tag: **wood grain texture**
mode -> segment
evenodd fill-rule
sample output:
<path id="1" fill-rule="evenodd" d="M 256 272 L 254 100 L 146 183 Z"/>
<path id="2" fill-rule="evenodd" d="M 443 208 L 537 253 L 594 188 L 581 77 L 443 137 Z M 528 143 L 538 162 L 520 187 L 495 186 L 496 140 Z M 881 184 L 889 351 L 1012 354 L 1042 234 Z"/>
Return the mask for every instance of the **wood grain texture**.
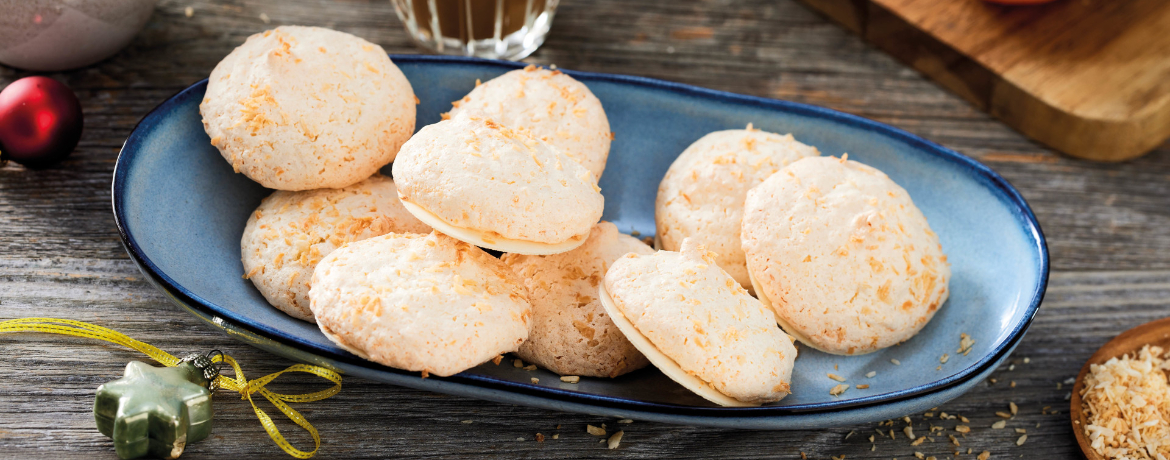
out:
<path id="1" fill-rule="evenodd" d="M 975 0 L 805 0 L 809 4 L 966 99 L 1029 136 L 1068 154 L 1101 161 L 1118 161 L 1140 156 L 1170 137 L 1170 33 L 1170 4 L 1160 0 L 1106 1 L 1065 1 L 1031 7 L 1006 7 Z"/>
<path id="2" fill-rule="evenodd" d="M 737 92 L 822 105 L 898 126 L 983 161 L 1018 187 L 1034 209 L 1048 237 L 1054 272 L 1044 307 L 1011 362 L 972 392 L 939 409 L 969 417 L 972 433 L 958 437 L 962 452 L 990 450 L 995 458 L 1075 458 L 1077 452 L 1068 420 L 1067 386 L 1056 385 L 1073 376 L 1095 349 L 1123 330 L 1170 314 L 1170 149 L 1164 146 L 1137 161 L 1101 165 L 1060 156 L 1034 143 L 796 2 L 765 0 L 572 0 L 563 2 L 547 44 L 529 61 L 582 70 L 642 75 Z M 163 99 L 207 75 L 215 64 L 248 35 L 283 23 L 329 26 L 366 37 L 394 53 L 416 53 L 394 16 L 390 2 L 375 0 L 162 0 L 147 28 L 126 50 L 93 67 L 50 75 L 71 85 L 82 100 L 87 126 L 77 152 L 59 167 L 35 172 L 13 165 L 0 168 L 0 318 L 55 315 L 107 325 L 176 354 L 218 348 L 239 359 L 249 376 L 260 376 L 292 364 L 215 332 L 176 307 L 142 278 L 121 249 L 110 211 L 109 184 L 118 149 L 137 121 Z M 875 424 L 816 431 L 772 432 L 686 427 L 643 422 L 617 426 L 614 420 L 471 400 L 346 378 L 343 391 L 330 400 L 296 406 L 321 432 L 324 444 L 317 458 L 799 458 L 802 450 L 815 460 L 845 455 L 847 459 L 911 458 L 914 451 L 949 459 L 954 449 L 945 436 L 911 447 L 895 422 L 896 440 L 874 434 Z M 32 335 L 0 337 L 0 458 L 115 458 L 110 441 L 96 432 L 90 412 L 95 387 L 118 376 L 136 352 L 77 339 Z M 182 458 L 288 458 L 268 440 L 248 405 L 230 394 L 216 395 L 217 425 L 211 439 L 191 446 Z M 585 432 L 586 423 L 625 429 L 622 447 L 611 451 Z M 310 376 L 277 383 L 282 392 L 307 392 L 327 387 Z M 956 422 L 913 414 L 914 432 L 928 432 L 930 423 L 952 430 Z M 1021 410 L 1004 431 L 989 428 L 1012 400 Z M 311 446 L 311 439 L 288 422 L 277 421 L 297 447 Z M 0 67 L 0 86 L 28 74 Z M 1016 448 L 1014 426 L 1028 429 L 1029 442 Z"/>

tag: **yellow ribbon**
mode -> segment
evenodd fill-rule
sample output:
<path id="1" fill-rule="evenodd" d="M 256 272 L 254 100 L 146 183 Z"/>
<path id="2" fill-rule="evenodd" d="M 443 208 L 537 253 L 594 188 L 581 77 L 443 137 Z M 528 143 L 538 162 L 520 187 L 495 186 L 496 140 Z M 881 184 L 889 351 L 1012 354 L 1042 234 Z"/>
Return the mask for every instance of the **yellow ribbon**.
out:
<path id="1" fill-rule="evenodd" d="M 235 379 L 220 374 L 215 381 L 219 387 L 237 392 L 250 402 L 263 427 L 278 446 L 291 456 L 302 459 L 312 458 L 320 446 L 320 438 L 317 430 L 300 414 L 284 402 L 310 402 L 326 399 L 338 393 L 341 388 L 341 376 L 336 372 L 317 366 L 297 364 L 286 369 L 251 381 L 247 380 L 237 362 L 228 355 L 216 355 L 214 362 L 227 362 L 234 371 Z M 180 359 L 153 346 L 132 338 L 114 330 L 83 322 L 56 318 L 23 318 L 0 322 L 0 333 L 15 332 L 35 332 L 59 334 L 102 340 L 134 349 L 169 367 L 179 365 Z M 272 420 L 251 398 L 253 393 L 258 393 L 266 398 L 292 421 L 310 433 L 315 443 L 314 451 L 306 452 L 295 448 L 284 438 Z M 337 384 L 329 389 L 302 395 L 285 395 L 272 392 L 263 387 L 286 372 L 304 372 L 319 376 Z"/>

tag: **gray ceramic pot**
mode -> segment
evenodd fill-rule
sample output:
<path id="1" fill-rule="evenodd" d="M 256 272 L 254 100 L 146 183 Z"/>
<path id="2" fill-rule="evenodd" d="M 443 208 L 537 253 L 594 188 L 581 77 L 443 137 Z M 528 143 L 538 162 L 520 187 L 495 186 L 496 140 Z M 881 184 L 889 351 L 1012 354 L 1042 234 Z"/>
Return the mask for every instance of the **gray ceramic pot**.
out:
<path id="1" fill-rule="evenodd" d="M 142 28 L 151 15 L 157 0 L 0 0 L 0 64 L 36 71 L 56 71 L 82 67 L 105 59 L 125 47 Z"/>

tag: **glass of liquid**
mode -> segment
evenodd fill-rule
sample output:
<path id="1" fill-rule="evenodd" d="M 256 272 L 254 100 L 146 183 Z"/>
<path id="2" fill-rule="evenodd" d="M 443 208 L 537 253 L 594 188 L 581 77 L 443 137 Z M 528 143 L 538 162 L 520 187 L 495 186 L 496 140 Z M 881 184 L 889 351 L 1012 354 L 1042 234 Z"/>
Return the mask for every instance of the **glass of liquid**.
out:
<path id="1" fill-rule="evenodd" d="M 408 32 L 421 46 L 437 53 L 461 55 L 495 59 L 519 60 L 531 54 L 543 43 L 548 32 L 559 0 L 391 0 L 398 16 L 403 22 Z"/>

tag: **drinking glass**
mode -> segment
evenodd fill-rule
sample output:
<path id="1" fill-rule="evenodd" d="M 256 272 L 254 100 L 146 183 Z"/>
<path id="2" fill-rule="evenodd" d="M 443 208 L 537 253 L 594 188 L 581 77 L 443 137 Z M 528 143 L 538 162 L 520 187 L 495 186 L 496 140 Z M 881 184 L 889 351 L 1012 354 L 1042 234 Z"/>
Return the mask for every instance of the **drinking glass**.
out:
<path id="1" fill-rule="evenodd" d="M 391 0 L 398 16 L 403 22 L 409 34 L 422 46 L 434 52 L 497 59 L 519 60 L 531 54 L 543 43 L 550 27 L 559 0 Z"/>

